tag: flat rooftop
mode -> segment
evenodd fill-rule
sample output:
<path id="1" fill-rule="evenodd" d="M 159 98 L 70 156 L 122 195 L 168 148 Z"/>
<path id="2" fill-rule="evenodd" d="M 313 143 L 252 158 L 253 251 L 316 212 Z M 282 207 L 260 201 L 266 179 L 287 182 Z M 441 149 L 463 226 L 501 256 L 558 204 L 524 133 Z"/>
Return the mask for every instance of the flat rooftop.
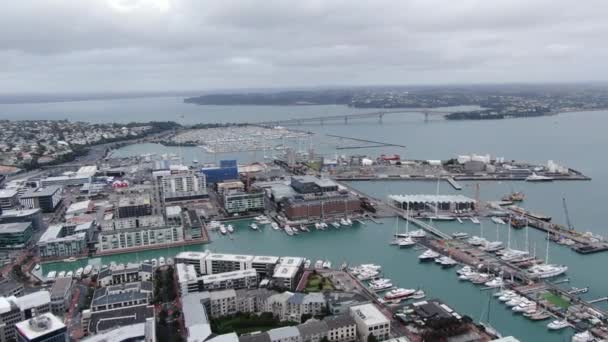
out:
<path id="1" fill-rule="evenodd" d="M 20 322 L 15 325 L 16 329 L 26 338 L 31 341 L 36 340 L 44 335 L 57 330 L 62 329 L 66 327 L 64 323 L 61 320 L 51 313 L 44 313 L 28 320 Z"/>
<path id="2" fill-rule="evenodd" d="M 25 217 L 41 212 L 41 209 L 37 208 L 33 209 L 16 209 L 6 210 L 2 211 L 2 215 L 0 217 L 3 218 Z"/>
<path id="3" fill-rule="evenodd" d="M 17 195 L 17 191 L 13 189 L 1 189 L 0 192 L 0 199 L 7 198 L 11 198 Z"/>
<path id="4" fill-rule="evenodd" d="M 413 203 L 447 203 L 475 203 L 475 200 L 462 195 L 433 195 L 417 194 L 412 195 L 388 195 L 389 199 L 402 203 L 406 202 Z"/>
<path id="5" fill-rule="evenodd" d="M 288 257 L 284 257 L 280 258 L 280 264 L 286 266 L 294 266 L 298 267 L 304 263 L 304 258 L 300 257 L 292 257 L 286 256 Z"/>
<path id="6" fill-rule="evenodd" d="M 186 259 L 202 259 L 206 258 L 208 254 L 210 253 L 206 251 L 204 252 L 188 251 L 184 251 L 186 252 L 181 252 L 177 254 L 175 258 Z"/>
<path id="7" fill-rule="evenodd" d="M 255 256 L 252 262 L 255 263 L 269 263 L 276 264 L 279 260 L 280 258 L 276 256 Z"/>
<path id="8" fill-rule="evenodd" d="M 250 255 L 225 254 L 210 254 L 207 256 L 207 260 L 216 261 L 226 261 L 239 262 L 243 262 L 252 261 L 254 258 L 254 256 Z"/>
<path id="9" fill-rule="evenodd" d="M 237 279 L 245 277 L 250 277 L 257 276 L 257 273 L 255 269 L 245 269 L 247 270 L 242 270 L 222 273 L 202 276 L 203 283 L 207 283 L 226 280 Z"/>
<path id="10" fill-rule="evenodd" d="M 0 234 L 7 234 L 22 233 L 28 229 L 31 225 L 31 223 L 29 222 L 12 222 L 14 223 L 10 223 L 0 224 Z"/>
<path id="11" fill-rule="evenodd" d="M 24 198 L 45 197 L 54 195 L 56 192 L 61 190 L 61 186 L 48 186 L 46 187 L 42 187 L 34 189 L 30 189 L 28 190 L 22 195 L 19 197 Z"/>
<path id="12" fill-rule="evenodd" d="M 275 278 L 288 278 L 290 279 L 294 277 L 297 273 L 299 269 L 299 267 L 295 266 L 291 266 L 279 265 L 275 270 L 273 276 Z"/>
<path id="13" fill-rule="evenodd" d="M 353 313 L 355 317 L 357 317 L 364 321 L 367 326 L 371 326 L 381 324 L 389 323 L 389 319 L 384 315 L 382 313 L 375 305 L 369 303 L 350 307 L 351 313 Z"/>

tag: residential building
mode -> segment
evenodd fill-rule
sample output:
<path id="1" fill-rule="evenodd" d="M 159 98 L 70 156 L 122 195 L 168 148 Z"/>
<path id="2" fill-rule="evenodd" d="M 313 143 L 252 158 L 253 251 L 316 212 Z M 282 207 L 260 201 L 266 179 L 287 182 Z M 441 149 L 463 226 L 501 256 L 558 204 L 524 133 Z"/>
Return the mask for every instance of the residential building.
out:
<path id="1" fill-rule="evenodd" d="M 183 227 L 146 227 L 109 231 L 101 231 L 98 236 L 98 251 L 103 252 L 116 251 L 135 247 L 146 246 L 163 245 L 180 242 L 184 240 Z"/>
<path id="2" fill-rule="evenodd" d="M 0 342 L 14 341 L 17 338 L 15 326 L 18 323 L 31 318 L 35 316 L 50 312 L 50 294 L 46 291 L 40 291 L 32 293 L 19 297 L 0 297 L 0 327 L 4 327 L 0 331 Z"/>
<path id="3" fill-rule="evenodd" d="M 237 192 L 225 194 L 223 197 L 224 208 L 228 214 L 233 214 L 246 212 L 251 211 L 258 211 L 264 209 L 264 192 L 260 191 L 255 191 L 253 192 Z"/>
<path id="4" fill-rule="evenodd" d="M 97 279 L 99 286 L 106 286 L 137 282 L 151 282 L 153 277 L 154 272 L 152 264 L 146 263 L 126 263 L 128 264 L 111 265 L 108 267 L 100 269 Z"/>
<path id="5" fill-rule="evenodd" d="M 160 193 L 160 198 L 165 202 L 196 199 L 208 197 L 206 186 L 206 178 L 204 173 L 201 173 L 191 170 L 184 166 L 171 166 L 169 171 L 157 171 L 153 173 L 158 189 Z"/>
<path id="6" fill-rule="evenodd" d="M 235 289 L 252 288 L 257 287 L 258 283 L 258 277 L 256 271 L 252 269 L 247 269 L 247 270 L 228 272 L 201 276 L 199 281 L 202 281 L 203 290 Z"/>
<path id="7" fill-rule="evenodd" d="M 54 212 L 62 199 L 62 186 L 49 186 L 47 187 L 42 187 L 34 189 L 31 188 L 23 194 L 19 196 L 19 201 L 22 207 L 29 209 L 40 208 L 44 212 Z"/>
<path id="8" fill-rule="evenodd" d="M 117 208 L 117 214 L 118 218 L 122 218 L 135 217 L 143 216 L 152 215 L 152 199 L 150 194 L 143 192 L 144 193 L 129 195 L 131 196 L 123 196 L 119 197 Z"/>
<path id="9" fill-rule="evenodd" d="M 335 193 L 332 195 L 325 195 L 320 196 L 312 195 L 298 195 L 292 198 L 289 198 L 284 202 L 283 207 L 285 214 L 290 220 L 309 219 L 321 219 L 330 216 L 339 216 L 352 215 L 362 211 L 361 200 L 347 192 L 343 193 Z"/>
<path id="10" fill-rule="evenodd" d="M 253 332 L 255 333 L 248 334 L 244 334 L 240 336 L 239 337 L 239 342 L 271 342 L 268 332 Z"/>
<path id="11" fill-rule="evenodd" d="M 341 292 L 332 292 L 330 293 L 326 293 L 326 300 L 329 312 L 333 315 L 350 314 L 350 307 L 370 302 L 367 298 L 357 293 Z"/>
<path id="12" fill-rule="evenodd" d="M 237 298 L 236 293 L 234 289 L 227 289 L 225 290 L 217 291 L 213 291 L 209 293 L 209 314 L 211 318 L 217 318 L 226 316 L 231 315 L 237 313 Z"/>
<path id="13" fill-rule="evenodd" d="M 354 319 L 348 314 L 341 314 L 325 317 L 323 320 L 327 327 L 327 337 L 330 342 L 351 342 L 356 340 L 357 336 L 357 325 Z"/>
<path id="14" fill-rule="evenodd" d="M 350 307 L 350 314 L 357 324 L 358 335 L 361 341 L 367 341 L 369 334 L 373 334 L 378 341 L 383 341 L 389 338 L 390 330 L 390 320 L 372 303 L 371 303 Z"/>
<path id="15" fill-rule="evenodd" d="M 302 342 L 319 342 L 328 335 L 328 328 L 325 322 L 314 319 L 310 319 L 304 323 L 297 326 L 300 336 Z"/>
<path id="16" fill-rule="evenodd" d="M 258 274 L 260 279 L 270 277 L 274 274 L 275 268 L 279 261 L 279 257 L 273 256 L 255 256 L 251 263 L 251 268 L 255 269 Z"/>
<path id="17" fill-rule="evenodd" d="M 51 313 L 44 313 L 18 323 L 15 325 L 17 334 L 17 342 L 69 342 L 70 340 L 66 325 L 57 317 Z"/>
<path id="18" fill-rule="evenodd" d="M 69 205 L 69 206 L 66 210 L 65 214 L 67 215 L 71 215 L 75 216 L 83 214 L 92 212 L 94 209 L 94 202 L 90 200 L 85 200 L 83 201 L 75 202 Z"/>
<path id="19" fill-rule="evenodd" d="M 48 227 L 37 243 L 40 256 L 44 258 L 66 257 L 80 255 L 87 252 L 87 232 L 80 231 L 72 235 L 68 235 L 69 231 L 68 227 L 65 225 L 53 225 Z M 76 226 L 73 230 L 76 231 Z"/>
<path id="20" fill-rule="evenodd" d="M 249 255 L 221 254 L 216 253 L 212 253 L 207 255 L 205 259 L 206 266 L 205 268 L 207 274 L 212 274 L 228 272 L 241 270 L 245 270 L 251 268 L 251 264 L 255 256 Z"/>
<path id="21" fill-rule="evenodd" d="M 174 259 L 176 264 L 180 263 L 194 266 L 197 275 L 207 274 L 206 267 L 206 258 L 210 253 L 207 251 L 201 252 L 197 252 L 190 251 L 186 252 L 179 252 Z"/>
<path id="22" fill-rule="evenodd" d="M 17 190 L 13 189 L 0 189 L 0 209 L 5 210 L 10 209 L 18 205 L 19 203 L 18 193 Z"/>
<path id="23" fill-rule="evenodd" d="M 275 294 L 275 292 L 267 289 L 261 288 L 256 289 L 240 289 L 236 290 L 237 300 L 237 311 L 247 313 L 254 313 L 265 312 L 267 305 L 267 299 L 271 296 Z"/>
<path id="24" fill-rule="evenodd" d="M 149 216 L 132 217 L 116 219 L 107 220 L 103 220 L 100 225 L 102 231 L 107 231 L 127 229 L 149 227 L 161 227 L 165 226 L 165 221 L 163 215 L 147 215 Z"/>
<path id="25" fill-rule="evenodd" d="M 283 327 L 270 330 L 267 332 L 271 342 L 301 342 L 302 340 L 298 328 L 291 326 Z"/>
<path id="26" fill-rule="evenodd" d="M 273 281 L 276 286 L 284 289 L 294 291 L 297 287 L 302 273 L 300 268 L 296 266 L 292 266 L 278 265 L 275 270 L 273 276 Z"/>
<path id="27" fill-rule="evenodd" d="M 287 310 L 292 320 L 299 321 L 302 315 L 308 314 L 313 316 L 322 314 L 326 307 L 326 302 L 323 294 L 318 292 L 308 293 L 310 294 L 299 293 L 295 293 L 288 299 L 287 304 Z"/>
<path id="28" fill-rule="evenodd" d="M 0 217 L 0 224 L 4 223 L 25 222 L 30 222 L 32 225 L 32 229 L 35 230 L 41 229 L 43 226 L 42 213 L 41 209 L 22 209 L 18 210 L 15 209 L 11 210 L 2 210 Z"/>
<path id="29" fill-rule="evenodd" d="M 8 223 L 0 224 L 0 248 L 7 248 L 11 249 L 22 248 L 26 246 L 29 242 L 33 234 L 32 224 L 29 222 L 16 222 L 12 223 Z"/>
<path id="30" fill-rule="evenodd" d="M 72 277 L 63 277 L 59 278 L 56 278 L 54 282 L 50 292 L 51 302 L 51 310 L 53 314 L 61 316 L 65 314 L 66 310 L 69 306 L 71 299 L 73 279 Z"/>
<path id="31" fill-rule="evenodd" d="M 202 282 L 199 278 L 195 269 L 195 265 L 179 263 L 175 265 L 178 281 L 178 290 L 181 295 L 185 295 L 191 293 L 198 292 L 202 291 L 203 286 Z"/>

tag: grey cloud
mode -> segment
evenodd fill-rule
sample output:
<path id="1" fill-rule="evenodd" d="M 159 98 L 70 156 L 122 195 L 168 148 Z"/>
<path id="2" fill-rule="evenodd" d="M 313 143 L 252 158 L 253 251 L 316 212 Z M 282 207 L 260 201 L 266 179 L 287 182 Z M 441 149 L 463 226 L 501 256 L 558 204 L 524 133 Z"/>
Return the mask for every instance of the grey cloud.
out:
<path id="1" fill-rule="evenodd" d="M 387 84 L 605 80 L 607 50 L 603 42 L 608 30 L 604 17 L 608 6 L 605 1 L 589 0 L 584 3 L 561 0 L 468 0 L 350 1 L 208 0 L 57 0 L 49 1 L 22 0 L 5 2 L 0 11 L 0 92 L 139 90 L 178 90 L 257 87 Z"/>

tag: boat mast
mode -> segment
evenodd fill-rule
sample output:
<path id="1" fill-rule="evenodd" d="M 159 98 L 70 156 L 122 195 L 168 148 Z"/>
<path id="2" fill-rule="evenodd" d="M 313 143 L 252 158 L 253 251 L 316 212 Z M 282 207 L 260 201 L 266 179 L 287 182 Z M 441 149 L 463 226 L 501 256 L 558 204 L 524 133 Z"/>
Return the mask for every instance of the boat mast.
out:
<path id="1" fill-rule="evenodd" d="M 525 236 L 526 234 L 525 248 L 528 253 L 529 253 L 529 232 L 527 220 L 526 219 Z"/>
<path id="2" fill-rule="evenodd" d="M 547 234 L 547 239 L 546 250 L 545 263 L 548 264 L 549 262 L 549 248 L 550 236 L 548 231 Z"/>
<path id="3" fill-rule="evenodd" d="M 410 211 L 409 206 L 409 202 L 407 202 L 406 211 L 406 234 L 409 233 L 409 215 Z"/>
<path id="4" fill-rule="evenodd" d="M 511 247 L 511 227 L 509 224 L 508 231 L 508 242 L 507 247 L 510 251 L 511 248 L 510 245 Z"/>

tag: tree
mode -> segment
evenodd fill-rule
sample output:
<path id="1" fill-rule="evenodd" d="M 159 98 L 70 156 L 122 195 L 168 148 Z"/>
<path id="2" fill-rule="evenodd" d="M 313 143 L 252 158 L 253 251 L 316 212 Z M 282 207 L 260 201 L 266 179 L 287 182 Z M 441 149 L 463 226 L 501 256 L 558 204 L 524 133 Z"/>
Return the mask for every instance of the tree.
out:
<path id="1" fill-rule="evenodd" d="M 329 340 L 327 336 L 323 336 L 321 340 L 319 341 L 322 342 L 329 342 Z"/>
<path id="2" fill-rule="evenodd" d="M 378 342 L 377 338 L 376 337 L 376 336 L 371 333 L 370 333 L 367 338 L 367 342 Z"/>

